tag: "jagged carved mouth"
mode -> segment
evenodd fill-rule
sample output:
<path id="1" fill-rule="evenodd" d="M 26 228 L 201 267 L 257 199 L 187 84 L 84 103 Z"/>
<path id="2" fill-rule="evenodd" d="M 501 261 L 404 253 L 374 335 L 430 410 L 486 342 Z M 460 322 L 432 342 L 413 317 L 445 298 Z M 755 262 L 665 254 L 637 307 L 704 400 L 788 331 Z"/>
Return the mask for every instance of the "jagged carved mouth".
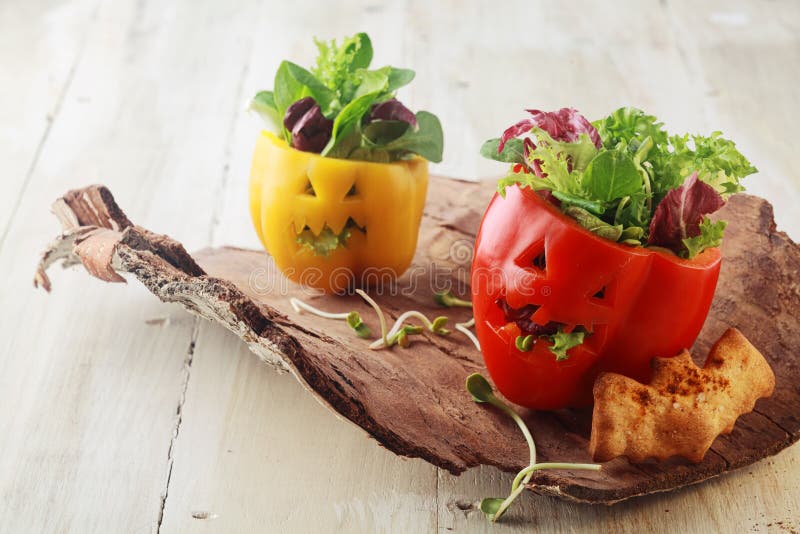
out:
<path id="1" fill-rule="evenodd" d="M 583 325 L 575 325 L 571 329 L 569 324 L 556 321 L 550 321 L 545 324 L 540 324 L 533 321 L 532 317 L 541 305 L 528 304 L 518 308 L 511 307 L 504 298 L 499 298 L 495 302 L 503 314 L 503 320 L 506 325 L 515 324 L 520 332 L 519 339 L 528 338 L 524 350 L 530 350 L 538 340 L 552 340 L 552 337 L 560 332 L 582 332 L 587 336 L 592 334 L 593 330 L 587 328 Z"/>
<path id="2" fill-rule="evenodd" d="M 296 240 L 299 245 L 303 248 L 309 249 L 314 254 L 320 256 L 327 256 L 337 249 L 345 247 L 354 233 L 358 232 L 365 237 L 367 231 L 365 226 L 360 226 L 352 217 L 348 217 L 347 221 L 338 233 L 333 230 L 326 222 L 318 233 L 314 233 L 308 225 L 304 226 L 302 230 L 297 233 Z"/>

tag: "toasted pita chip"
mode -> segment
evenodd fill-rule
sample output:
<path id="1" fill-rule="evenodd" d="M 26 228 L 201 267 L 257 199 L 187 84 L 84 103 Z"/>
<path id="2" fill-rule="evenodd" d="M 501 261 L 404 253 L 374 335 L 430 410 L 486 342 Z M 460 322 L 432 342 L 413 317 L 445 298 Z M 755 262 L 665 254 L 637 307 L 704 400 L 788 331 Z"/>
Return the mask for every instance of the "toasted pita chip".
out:
<path id="1" fill-rule="evenodd" d="M 775 377 L 767 361 L 738 330 L 733 328 L 726 331 L 712 348 L 702 369 L 695 365 L 687 350 L 672 358 L 654 358 L 653 363 L 653 377 L 649 386 L 613 372 L 600 374 L 594 385 L 594 406 L 590 444 L 590 453 L 595 461 L 605 461 L 626 455 L 631 462 L 640 462 L 650 458 L 661 460 L 678 455 L 696 463 L 701 461 L 716 437 L 722 433 L 730 433 L 738 417 L 753 410 L 755 400 L 772 395 L 775 384 Z"/>

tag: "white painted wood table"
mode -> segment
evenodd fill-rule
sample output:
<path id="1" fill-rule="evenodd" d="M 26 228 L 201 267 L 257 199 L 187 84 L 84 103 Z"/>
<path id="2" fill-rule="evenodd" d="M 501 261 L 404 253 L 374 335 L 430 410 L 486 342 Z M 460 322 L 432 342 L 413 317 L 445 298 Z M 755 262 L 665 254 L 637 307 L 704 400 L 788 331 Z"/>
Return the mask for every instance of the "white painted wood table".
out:
<path id="1" fill-rule="evenodd" d="M 528 106 L 549 109 L 571 104 L 593 118 L 625 103 L 642 107 L 663 119 L 674 132 L 723 130 L 762 171 L 747 180 L 748 189 L 773 201 L 779 226 L 800 239 L 800 159 L 797 155 L 800 71 L 800 3 L 678 0 L 612 2 L 433 2 L 420 1 L 324 2 L 96 0 L 3 0 L 0 9 L 0 274 L 0 532 L 219 532 L 524 531 L 668 532 L 799 531 L 800 523 L 800 447 L 794 447 L 752 467 L 684 491 L 634 500 L 611 508 L 574 505 L 525 494 L 500 526 L 489 526 L 475 508 L 480 497 L 505 493 L 511 477 L 486 467 L 454 477 L 423 462 L 396 457 L 315 402 L 292 377 L 267 369 L 230 333 L 157 301 L 140 286 L 107 285 L 72 271 L 53 273 L 54 293 L 34 292 L 30 282 L 39 250 L 59 229 L 46 208 L 64 190 L 95 182 L 106 183 L 136 223 L 170 234 L 192 250 L 212 243 L 257 247 L 247 214 L 246 181 L 259 121 L 243 111 L 243 102 L 258 89 L 271 87 L 273 74 L 282 57 L 309 64 L 314 54 L 312 39 L 368 30 L 376 46 L 376 62 L 414 68 L 418 79 L 401 97 L 413 107 L 436 111 L 446 127 L 445 161 L 433 171 L 462 178 L 499 174 L 500 168 L 476 155 L 482 139 L 496 135 Z"/>

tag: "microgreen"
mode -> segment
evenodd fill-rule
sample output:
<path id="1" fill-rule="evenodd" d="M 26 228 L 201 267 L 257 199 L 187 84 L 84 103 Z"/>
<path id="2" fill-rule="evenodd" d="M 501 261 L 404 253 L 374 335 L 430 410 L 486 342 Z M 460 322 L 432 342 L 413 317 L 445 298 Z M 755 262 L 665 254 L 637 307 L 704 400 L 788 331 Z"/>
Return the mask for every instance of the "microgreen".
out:
<path id="1" fill-rule="evenodd" d="M 353 329 L 358 337 L 363 338 L 367 338 L 371 337 L 371 332 L 367 325 L 362 320 L 358 312 L 356 311 L 337 313 L 326 312 L 310 305 L 299 299 L 290 297 L 290 303 L 296 313 L 308 312 L 323 318 L 338 320 L 345 320 L 348 326 Z"/>
<path id="2" fill-rule="evenodd" d="M 426 329 L 437 335 L 449 335 L 450 331 L 445 326 L 448 320 L 445 316 L 436 317 L 433 321 L 429 320 L 425 315 L 418 311 L 414 310 L 410 310 L 405 312 L 399 316 L 393 325 L 388 331 L 386 340 L 381 339 L 377 340 L 370 345 L 370 349 L 377 349 L 391 346 L 396 339 L 399 332 L 404 328 L 403 325 L 408 319 L 414 318 L 420 320 Z"/>
<path id="3" fill-rule="evenodd" d="M 494 396 L 493 389 L 485 377 L 478 373 L 475 373 L 468 376 L 466 380 L 466 389 L 471 394 L 474 401 L 478 403 L 489 403 Z"/>
<path id="4" fill-rule="evenodd" d="M 383 341 L 384 345 L 389 346 L 387 334 L 387 324 L 385 316 L 381 309 L 378 305 L 367 293 L 360 289 L 356 289 L 355 292 L 365 300 L 375 311 L 379 319 L 381 330 L 381 340 Z"/>
<path id="5" fill-rule="evenodd" d="M 353 329 L 360 338 L 369 338 L 371 335 L 371 331 L 362 320 L 358 312 L 352 311 L 347 315 L 346 320 L 347 324 Z"/>
<path id="6" fill-rule="evenodd" d="M 668 135 L 656 118 L 634 108 L 622 108 L 591 124 L 574 109 L 564 108 L 555 112 L 528 111 L 531 116 L 509 127 L 500 139 L 489 139 L 481 149 L 482 156 L 512 164 L 507 176 L 498 181 L 498 192 L 503 195 L 507 186 L 516 185 L 550 193 L 547 197 L 566 214 L 591 231 L 607 239 L 631 246 L 648 246 L 668 249 L 680 256 L 690 258 L 710 247 L 720 246 L 724 224 L 703 223 L 705 216 L 720 208 L 731 194 L 742 190 L 740 180 L 757 171 L 738 150 L 733 142 L 714 132 L 708 136 L 694 135 Z M 696 180 L 688 191 L 689 180 Z"/>
<path id="7" fill-rule="evenodd" d="M 262 116 L 270 125 L 278 127 L 285 140 L 294 148 L 330 157 L 386 163 L 419 156 L 434 162 L 442 161 L 443 133 L 438 117 L 422 110 L 415 114 L 395 98 L 396 91 L 413 80 L 415 71 L 387 66 L 370 70 L 373 53 L 372 42 L 366 33 L 359 33 L 340 42 L 315 40 L 319 53 L 315 65 L 310 71 L 290 61 L 283 61 L 276 72 L 272 91 L 261 91 L 251 100 L 250 109 Z M 303 119 L 291 107 L 304 100 Z M 384 128 L 380 125 L 385 122 L 402 122 L 406 127 L 391 126 Z"/>
<path id="8" fill-rule="evenodd" d="M 528 335 L 524 336 L 520 335 L 515 340 L 515 345 L 518 350 L 524 352 L 530 351 L 532 348 L 535 340 L 533 335 Z"/>
<path id="9" fill-rule="evenodd" d="M 390 336 L 388 340 L 388 346 L 391 346 L 396 343 L 405 349 L 410 343 L 408 336 L 421 334 L 423 331 L 422 327 L 411 325 L 404 325 L 394 336 Z"/>
<path id="10" fill-rule="evenodd" d="M 381 326 L 381 337 L 369 345 L 370 349 L 386 348 L 396 345 L 406 348 L 410 343 L 410 336 L 422 334 L 426 330 L 440 336 L 448 336 L 451 332 L 446 326 L 449 319 L 445 316 L 437 316 L 432 321 L 419 311 L 411 310 L 405 312 L 399 316 L 391 328 L 387 328 L 387 323 L 384 313 L 377 303 L 362 290 L 357 289 L 356 293 L 364 299 L 376 312 Z M 297 298 L 292 297 L 289 302 L 296 313 L 308 312 L 323 318 L 337 320 L 344 320 L 349 327 L 354 331 L 358 337 L 366 339 L 371 337 L 371 332 L 357 311 L 343 312 L 339 313 L 320 310 Z M 474 325 L 474 318 L 467 322 L 454 324 L 455 328 L 466 335 L 475 345 L 480 351 L 478 340 L 468 329 Z M 409 319 L 417 319 L 421 321 L 423 326 L 404 324 Z"/>
<path id="11" fill-rule="evenodd" d="M 528 445 L 530 458 L 529 465 L 518 473 L 513 481 L 509 496 L 505 498 L 486 498 L 481 501 L 480 508 L 487 518 L 494 522 L 498 521 L 511 504 L 524 490 L 526 485 L 532 477 L 535 471 L 546 469 L 585 470 L 599 471 L 602 465 L 596 464 L 570 463 L 536 463 L 536 449 L 534 440 L 526 424 L 514 410 L 495 395 L 492 387 L 486 379 L 479 373 L 474 373 L 466 378 L 466 388 L 475 402 L 489 404 L 501 410 L 514 420 L 525 438 Z"/>
<path id="12" fill-rule="evenodd" d="M 446 307 L 466 307 L 471 308 L 472 304 L 470 301 L 464 300 L 457 297 L 449 290 L 444 292 L 438 292 L 434 294 L 434 301 L 441 306 Z"/>
<path id="13" fill-rule="evenodd" d="M 556 356 L 556 361 L 562 361 L 569 358 L 567 350 L 583 344 L 586 333 L 582 330 L 574 331 L 569 333 L 565 332 L 561 326 L 558 331 L 553 334 L 541 336 L 541 339 L 550 341 L 549 351 Z M 515 347 L 522 352 L 527 352 L 533 349 L 536 339 L 535 335 L 520 335 L 515 338 Z"/>

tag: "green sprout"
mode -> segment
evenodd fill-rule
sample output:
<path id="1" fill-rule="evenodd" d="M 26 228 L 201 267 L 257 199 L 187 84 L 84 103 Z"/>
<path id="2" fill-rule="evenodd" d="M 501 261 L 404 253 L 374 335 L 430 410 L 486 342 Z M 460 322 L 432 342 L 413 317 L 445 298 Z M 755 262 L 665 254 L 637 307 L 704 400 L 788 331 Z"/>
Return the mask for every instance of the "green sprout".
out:
<path id="1" fill-rule="evenodd" d="M 443 336 L 448 335 L 451 333 L 445 326 L 449 318 L 443 316 L 435 317 L 432 321 L 419 311 L 413 310 L 405 312 L 399 316 L 393 325 L 389 330 L 385 339 L 378 339 L 370 345 L 370 349 L 378 349 L 391 346 L 391 341 L 396 340 L 396 336 L 401 330 L 406 320 L 413 318 L 420 320 L 423 324 L 424 328 L 435 334 Z M 423 331 L 420 326 L 420 333 Z"/>
<path id="2" fill-rule="evenodd" d="M 346 320 L 347 324 L 355 331 L 358 337 L 365 339 L 371 337 L 371 332 L 367 325 L 361 320 L 360 314 L 356 311 L 352 311 L 347 315 Z"/>
<path id="3" fill-rule="evenodd" d="M 515 340 L 515 345 L 518 350 L 522 352 L 526 352 L 531 350 L 533 346 L 535 340 L 533 335 L 521 336 L 520 334 Z"/>
<path id="4" fill-rule="evenodd" d="M 536 452 L 535 443 L 527 426 L 520 416 L 505 403 L 496 396 L 492 387 L 486 379 L 479 373 L 475 373 L 467 377 L 466 388 L 475 402 L 490 404 L 494 406 L 511 417 L 520 429 L 528 444 L 530 453 L 530 460 L 529 465 L 518 473 L 513 481 L 509 496 L 505 498 L 486 498 L 481 501 L 480 509 L 490 521 L 496 522 L 522 492 L 532 477 L 535 471 L 546 469 L 590 470 L 597 471 L 601 470 L 601 464 L 564 463 L 536 463 Z"/>
<path id="5" fill-rule="evenodd" d="M 424 331 L 422 327 L 411 325 L 404 325 L 394 336 L 390 336 L 388 340 L 390 346 L 395 343 L 404 348 L 409 346 L 410 342 L 407 336 L 420 334 Z"/>
<path id="6" fill-rule="evenodd" d="M 289 300 L 295 312 L 299 313 L 308 312 L 320 317 L 335 320 L 345 320 L 348 326 L 353 329 L 358 337 L 366 339 L 371 337 L 371 332 L 368 326 L 362 320 L 358 312 L 354 311 L 341 313 L 336 313 L 326 312 L 310 305 L 299 299 L 293 297 Z"/>
<path id="7" fill-rule="evenodd" d="M 464 300 L 457 297 L 449 290 L 448 291 L 435 293 L 433 298 L 436 303 L 444 307 L 466 307 L 471 308 L 472 304 L 470 301 Z"/>

